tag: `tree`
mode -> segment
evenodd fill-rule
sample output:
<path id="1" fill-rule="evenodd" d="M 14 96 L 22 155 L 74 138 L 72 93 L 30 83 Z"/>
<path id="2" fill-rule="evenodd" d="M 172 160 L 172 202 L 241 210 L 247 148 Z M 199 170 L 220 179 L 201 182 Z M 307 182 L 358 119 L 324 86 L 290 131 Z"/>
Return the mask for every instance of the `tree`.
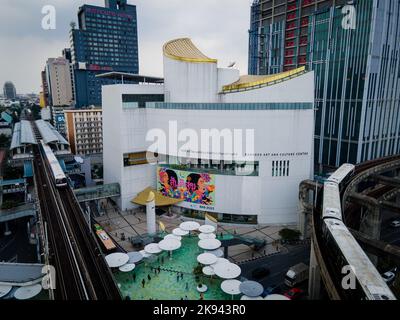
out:
<path id="1" fill-rule="evenodd" d="M 11 142 L 11 138 L 8 136 L 4 134 L 0 134 L 0 148 L 9 148 L 10 142 Z"/>
<path id="2" fill-rule="evenodd" d="M 279 234 L 282 240 L 286 242 L 298 241 L 300 237 L 301 234 L 300 231 L 286 228 L 279 231 Z"/>

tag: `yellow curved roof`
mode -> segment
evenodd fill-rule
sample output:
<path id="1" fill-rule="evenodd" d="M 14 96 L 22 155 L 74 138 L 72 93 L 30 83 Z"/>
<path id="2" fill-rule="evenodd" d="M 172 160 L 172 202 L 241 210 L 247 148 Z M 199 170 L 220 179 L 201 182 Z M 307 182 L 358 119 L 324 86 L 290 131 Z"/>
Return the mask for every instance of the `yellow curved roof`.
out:
<path id="1" fill-rule="evenodd" d="M 131 200 L 132 203 L 145 206 L 146 204 L 154 199 L 155 199 L 155 205 L 158 207 L 174 205 L 183 201 L 183 199 L 177 199 L 166 197 L 156 190 L 150 187 L 148 187 L 137 195 L 134 199 Z"/>
<path id="2" fill-rule="evenodd" d="M 249 75 L 241 76 L 238 81 L 223 87 L 223 92 L 226 92 L 250 88 L 263 85 L 267 85 L 280 80 L 282 81 L 293 77 L 301 74 L 305 72 L 305 66 L 299 68 L 277 74 L 267 75 Z"/>
<path id="3" fill-rule="evenodd" d="M 201 63 L 217 63 L 217 59 L 212 59 L 203 54 L 193 43 L 190 38 L 180 38 L 167 42 L 163 47 L 163 52 L 166 57 L 176 60 L 188 62 Z"/>

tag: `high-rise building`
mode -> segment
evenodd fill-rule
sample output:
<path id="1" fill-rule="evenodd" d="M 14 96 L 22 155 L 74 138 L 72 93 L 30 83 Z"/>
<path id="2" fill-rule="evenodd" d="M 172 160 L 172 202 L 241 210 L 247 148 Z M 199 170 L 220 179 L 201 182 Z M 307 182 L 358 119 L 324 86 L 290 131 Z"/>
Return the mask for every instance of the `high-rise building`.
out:
<path id="1" fill-rule="evenodd" d="M 270 1 L 255 1 L 252 7 L 252 21 L 250 31 L 249 67 L 251 72 L 259 74 L 273 73 L 303 65 L 315 72 L 315 105 L 316 109 L 315 132 L 315 163 L 321 166 L 338 166 L 345 162 L 356 163 L 400 153 L 400 110 L 399 101 L 400 95 L 399 42 L 400 26 L 396 18 L 400 13 L 399 3 L 393 0 L 381 1 L 375 0 L 353 1 L 313 1 L 309 0 L 295 1 Z"/>
<path id="2" fill-rule="evenodd" d="M 101 154 L 103 150 L 102 123 L 102 109 L 75 109 L 65 111 L 66 128 L 68 140 L 69 141 L 72 153 L 79 155 Z"/>
<path id="3" fill-rule="evenodd" d="M 42 90 L 41 95 L 42 102 L 40 106 L 45 107 L 49 106 L 49 88 L 47 80 L 46 67 L 41 73 Z"/>
<path id="4" fill-rule="evenodd" d="M 16 94 L 16 89 L 13 83 L 8 81 L 9 82 L 5 82 L 3 89 L 4 97 L 5 98 L 9 100 L 13 100 L 16 99 L 17 95 Z"/>
<path id="5" fill-rule="evenodd" d="M 74 104 L 73 90 L 72 87 L 71 70 L 69 61 L 66 59 L 61 57 L 59 58 L 51 58 L 47 60 L 46 67 L 46 74 L 49 93 L 49 101 L 50 105 L 55 106 L 70 106 Z"/>
<path id="6" fill-rule="evenodd" d="M 78 108 L 92 105 L 101 106 L 101 86 L 114 83 L 116 81 L 105 78 L 98 78 L 97 75 L 111 71 L 131 73 L 135 74 L 139 73 L 138 50 L 137 23 L 136 6 L 127 4 L 127 0 L 105 0 L 105 7 L 86 5 L 79 8 L 78 16 L 79 28 L 76 28 L 74 24 L 71 25 L 70 39 L 71 43 L 71 56 L 74 67 L 75 83 L 76 105 Z"/>

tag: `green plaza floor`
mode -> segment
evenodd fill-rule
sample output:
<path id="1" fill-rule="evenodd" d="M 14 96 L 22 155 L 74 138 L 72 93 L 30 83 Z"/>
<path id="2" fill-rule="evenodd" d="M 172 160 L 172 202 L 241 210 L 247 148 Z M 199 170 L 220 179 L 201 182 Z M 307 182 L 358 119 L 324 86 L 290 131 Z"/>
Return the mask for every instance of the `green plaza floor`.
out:
<path id="1" fill-rule="evenodd" d="M 194 268 L 198 265 L 197 256 L 205 251 L 198 247 L 199 238 L 196 235 L 191 237 L 183 237 L 181 248 L 173 252 L 171 260 L 168 256 L 168 253 L 164 252 L 157 256 L 145 260 L 137 265 L 134 271 L 128 273 L 118 272 L 114 274 L 117 282 L 120 286 L 121 293 L 123 298 L 129 296 L 131 300 L 179 300 L 183 299 L 192 300 L 200 300 L 200 294 L 197 290 L 198 283 L 193 272 Z M 199 282 L 206 285 L 209 289 L 204 294 L 204 300 L 232 300 L 231 296 L 224 293 L 220 287 L 222 280 L 216 276 L 208 277 L 203 274 L 199 276 Z M 177 280 L 177 273 L 184 273 L 183 279 Z M 162 269 L 160 273 L 156 273 L 151 269 L 160 267 Z M 145 288 L 142 287 L 142 280 L 145 279 Z M 136 274 L 136 281 L 133 281 L 133 274 Z M 147 281 L 150 274 L 151 280 Z M 161 257 L 163 257 L 164 263 L 162 263 Z M 238 299 L 239 295 L 234 297 Z"/>

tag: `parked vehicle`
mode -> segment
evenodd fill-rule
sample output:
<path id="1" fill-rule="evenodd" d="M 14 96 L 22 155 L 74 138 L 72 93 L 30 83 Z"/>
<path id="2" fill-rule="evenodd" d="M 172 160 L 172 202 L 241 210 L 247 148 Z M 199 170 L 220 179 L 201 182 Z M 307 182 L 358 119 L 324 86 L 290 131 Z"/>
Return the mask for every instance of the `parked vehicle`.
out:
<path id="1" fill-rule="evenodd" d="M 391 222 L 390 226 L 394 228 L 400 228 L 400 220 L 395 220 Z"/>
<path id="2" fill-rule="evenodd" d="M 265 297 L 272 294 L 277 294 L 281 293 L 281 289 L 279 285 L 272 285 L 268 287 L 264 290 L 264 291 L 262 295 L 264 297 Z"/>
<path id="3" fill-rule="evenodd" d="M 389 284 L 393 283 L 396 277 L 397 268 L 395 268 L 391 270 L 386 272 L 383 274 L 382 275 L 383 280 L 389 285 Z"/>
<path id="4" fill-rule="evenodd" d="M 259 267 L 261 268 L 257 268 L 252 271 L 252 276 L 253 278 L 258 280 L 266 277 L 270 274 L 270 270 L 268 268 L 264 267 Z"/>
<path id="5" fill-rule="evenodd" d="M 304 296 L 305 293 L 304 290 L 303 290 L 299 288 L 293 288 L 283 293 L 285 294 L 283 295 L 292 300 L 296 300 L 299 299 Z"/>
<path id="6" fill-rule="evenodd" d="M 285 277 L 285 284 L 290 287 L 294 287 L 299 284 L 307 280 L 309 276 L 309 268 L 306 264 L 302 263 L 300 263 L 296 265 L 291 267 L 288 271 Z"/>

